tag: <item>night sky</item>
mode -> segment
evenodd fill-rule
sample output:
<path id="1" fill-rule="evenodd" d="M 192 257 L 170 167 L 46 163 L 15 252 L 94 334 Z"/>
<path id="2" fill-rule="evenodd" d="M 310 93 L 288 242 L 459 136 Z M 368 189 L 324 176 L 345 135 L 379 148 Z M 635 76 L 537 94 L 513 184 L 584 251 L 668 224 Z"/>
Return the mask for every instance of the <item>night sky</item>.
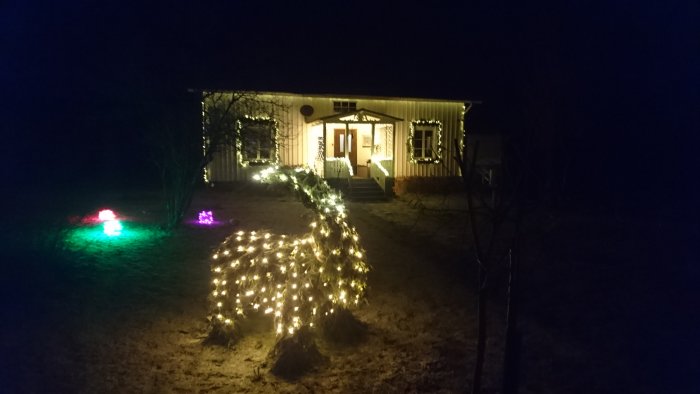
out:
<path id="1" fill-rule="evenodd" d="M 598 184 L 602 189 L 636 193 L 652 189 L 656 195 L 692 196 L 700 126 L 699 2 L 515 2 L 511 4 L 495 1 L 424 4 L 407 2 L 356 3 L 352 2 L 216 2 L 186 6 L 172 3 L 127 6 L 125 2 L 51 2 L 11 1 L 0 4 L 0 79 L 2 87 L 3 175 L 11 184 L 72 183 L 105 177 L 112 186 L 155 181 L 143 136 L 152 101 L 168 102 L 190 88 L 208 88 L 448 98 L 483 100 L 466 125 L 472 131 L 514 134 L 536 129 L 573 147 L 572 178 L 584 185 Z"/>

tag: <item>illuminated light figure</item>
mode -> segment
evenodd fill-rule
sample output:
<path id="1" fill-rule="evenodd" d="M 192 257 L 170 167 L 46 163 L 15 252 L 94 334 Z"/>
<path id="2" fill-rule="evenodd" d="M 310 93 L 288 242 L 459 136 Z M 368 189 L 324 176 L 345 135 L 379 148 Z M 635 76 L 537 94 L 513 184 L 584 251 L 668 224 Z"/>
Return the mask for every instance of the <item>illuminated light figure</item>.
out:
<path id="1" fill-rule="evenodd" d="M 199 224 L 210 225 L 214 223 L 214 220 L 212 211 L 201 211 L 198 216 L 198 222 Z"/>
<path id="2" fill-rule="evenodd" d="M 211 265 L 213 289 L 210 293 L 212 330 L 225 335 L 233 335 L 236 322 L 250 312 L 261 310 L 273 317 L 278 340 L 294 335 L 303 327 L 317 327 L 320 320 L 333 313 L 334 309 L 357 307 L 366 296 L 368 265 L 364 260 L 365 254 L 356 230 L 346 222 L 346 210 L 339 195 L 322 179 L 307 168 L 289 168 L 269 167 L 253 178 L 262 182 L 280 182 L 297 191 L 302 202 L 314 210 L 317 216 L 309 225 L 310 231 L 298 237 L 270 234 L 264 231 L 238 232 L 231 234 L 212 255 Z M 225 297 L 225 291 L 238 297 Z M 231 251 L 230 255 L 222 259 L 226 251 Z M 251 264 L 237 264 L 246 260 Z M 253 262 L 261 261 L 265 264 L 258 264 Z M 226 286 L 226 278 L 231 279 Z"/>
<path id="3" fill-rule="evenodd" d="M 100 210 L 98 214 L 98 220 L 103 222 L 106 221 L 114 220 L 116 219 L 116 215 L 115 214 L 112 210 L 106 209 L 104 210 Z"/>
<path id="4" fill-rule="evenodd" d="M 121 224 L 118 220 L 106 220 L 104 223 L 104 233 L 108 236 L 116 236 L 120 235 L 123 228 Z"/>

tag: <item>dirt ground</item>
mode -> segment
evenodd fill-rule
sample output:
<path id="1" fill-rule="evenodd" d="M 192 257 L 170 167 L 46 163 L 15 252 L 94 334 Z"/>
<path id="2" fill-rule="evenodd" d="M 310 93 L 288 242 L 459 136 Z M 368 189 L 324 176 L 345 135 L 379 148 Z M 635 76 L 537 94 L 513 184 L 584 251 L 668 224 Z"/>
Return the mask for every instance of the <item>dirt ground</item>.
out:
<path id="1" fill-rule="evenodd" d="M 227 191 L 205 190 L 198 193 L 188 217 L 193 219 L 200 209 L 213 209 L 219 224 L 208 228 L 189 223 L 169 236 L 156 227 L 161 214 L 156 193 L 108 193 L 81 199 L 66 198 L 46 211 L 31 213 L 19 210 L 3 221 L 3 277 L 0 341 L 0 377 L 7 392 L 121 392 L 323 393 L 466 392 L 470 387 L 475 345 L 475 274 L 468 230 L 464 195 L 406 195 L 387 203 L 348 203 L 350 221 L 357 227 L 371 265 L 369 303 L 353 314 L 367 325 L 367 338 L 355 345 L 339 345 L 320 337 L 316 340 L 328 363 L 292 382 L 271 374 L 268 353 L 275 341 L 271 324 L 253 329 L 230 348 L 202 343 L 207 333 L 207 295 L 210 290 L 209 254 L 231 231 L 264 229 L 281 234 L 300 234 L 306 230 L 310 213 L 291 195 L 250 186 Z M 684 392 L 699 364 L 691 356 L 697 347 L 687 311 L 698 298 L 689 266 L 659 274 L 652 265 L 634 260 L 655 253 L 651 245 L 638 243 L 663 230 L 630 231 L 625 221 L 601 226 L 599 220 L 556 216 L 531 224 L 523 270 L 521 328 L 523 335 L 520 381 L 520 393 Z M 126 243 L 95 240 L 83 241 L 70 235 L 81 227 L 69 218 L 88 214 L 101 207 L 112 207 L 145 236 Z M 494 283 L 483 392 L 499 393 L 503 339 L 502 287 Z M 678 259 L 688 258 L 678 239 Z M 494 270 L 494 281 L 503 278 L 504 271 Z"/>

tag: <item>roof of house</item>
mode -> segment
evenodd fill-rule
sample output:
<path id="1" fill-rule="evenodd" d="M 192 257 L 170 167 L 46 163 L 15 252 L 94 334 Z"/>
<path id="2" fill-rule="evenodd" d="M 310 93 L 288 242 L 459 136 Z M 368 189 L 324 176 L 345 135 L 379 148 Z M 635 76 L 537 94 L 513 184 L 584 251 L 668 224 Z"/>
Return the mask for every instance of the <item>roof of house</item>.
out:
<path id="1" fill-rule="evenodd" d="M 456 99 L 432 97 L 415 97 L 393 96 L 384 96 L 364 95 L 350 94 L 328 93 L 303 93 L 293 92 L 271 91 L 256 91 L 256 93 L 263 94 L 289 95 L 293 96 L 312 97 L 322 97 L 332 99 L 363 99 L 386 100 L 398 100 L 421 101 L 449 102 L 460 103 L 480 104 L 483 102 L 479 100 L 463 99 Z M 244 91 L 246 90 L 228 89 L 189 89 L 190 91 L 197 92 L 225 92 Z"/>

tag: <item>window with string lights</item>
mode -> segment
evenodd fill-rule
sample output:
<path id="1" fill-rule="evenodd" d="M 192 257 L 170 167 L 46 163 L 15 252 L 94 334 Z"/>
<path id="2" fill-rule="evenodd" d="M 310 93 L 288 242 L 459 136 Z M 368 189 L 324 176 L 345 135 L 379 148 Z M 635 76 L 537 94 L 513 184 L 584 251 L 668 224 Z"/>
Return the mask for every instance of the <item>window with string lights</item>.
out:
<path id="1" fill-rule="evenodd" d="M 442 158 L 442 126 L 441 122 L 434 120 L 416 120 L 411 122 L 409 138 L 407 142 L 410 160 L 413 163 L 439 163 Z"/>
<path id="2" fill-rule="evenodd" d="M 238 140 L 239 155 L 241 163 L 255 165 L 263 165 L 273 163 L 277 161 L 277 142 L 278 132 L 276 122 L 272 119 L 267 118 L 245 117 L 239 121 Z"/>

